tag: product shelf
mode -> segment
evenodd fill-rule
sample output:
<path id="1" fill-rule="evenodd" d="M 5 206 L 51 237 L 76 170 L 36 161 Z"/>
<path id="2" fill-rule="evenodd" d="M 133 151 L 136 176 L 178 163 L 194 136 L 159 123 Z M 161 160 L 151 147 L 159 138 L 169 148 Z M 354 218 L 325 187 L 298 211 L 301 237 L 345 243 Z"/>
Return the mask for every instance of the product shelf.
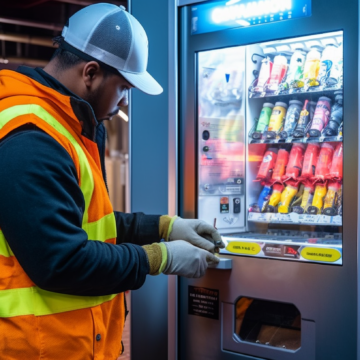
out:
<path id="1" fill-rule="evenodd" d="M 261 99 L 265 100 L 277 97 L 279 101 L 283 100 L 284 102 L 287 99 L 292 100 L 288 98 L 291 97 L 293 98 L 299 96 L 303 97 L 310 96 L 331 96 L 337 91 L 343 91 L 343 87 L 336 86 L 324 88 L 320 86 L 316 87 L 310 88 L 305 88 L 285 90 L 273 92 L 268 92 L 256 93 L 249 90 L 249 96 L 248 94 L 249 99 Z"/>
<path id="2" fill-rule="evenodd" d="M 248 220 L 249 222 L 273 224 L 283 224 L 306 225 L 310 225 L 317 226 L 315 225 L 332 226 L 342 226 L 342 216 L 340 215 L 333 216 L 321 215 L 300 214 L 294 213 L 285 214 L 275 213 L 262 213 L 248 212 Z"/>
<path id="3" fill-rule="evenodd" d="M 222 238 L 226 245 L 225 249 L 221 249 L 220 253 L 223 254 L 249 256 L 261 258 L 274 258 L 284 260 L 289 260 L 322 263 L 330 263 L 338 265 L 342 265 L 342 240 L 333 237 L 329 238 L 312 238 L 302 239 L 297 237 L 293 238 L 289 237 L 280 241 L 277 237 L 267 236 L 265 239 L 264 236 L 253 234 L 246 234 L 223 236 Z"/>
<path id="4" fill-rule="evenodd" d="M 311 137 L 307 137 L 299 138 L 289 137 L 285 139 L 278 138 L 276 139 L 249 139 L 249 144 L 278 144 L 299 143 L 313 143 L 334 142 L 343 142 L 343 135 L 338 135 L 336 136 L 329 136 Z"/>

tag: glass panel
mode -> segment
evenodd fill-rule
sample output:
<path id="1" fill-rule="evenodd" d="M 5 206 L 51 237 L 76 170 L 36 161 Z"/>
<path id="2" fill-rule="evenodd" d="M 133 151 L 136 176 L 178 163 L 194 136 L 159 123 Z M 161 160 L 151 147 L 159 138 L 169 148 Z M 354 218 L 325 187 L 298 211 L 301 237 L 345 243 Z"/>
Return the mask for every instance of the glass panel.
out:
<path id="1" fill-rule="evenodd" d="M 198 141 L 199 177 L 198 217 L 212 223 L 216 218 L 216 224 L 228 246 L 222 253 L 342 265 L 342 189 L 343 165 L 343 32 L 330 33 L 198 53 Z"/>
<path id="2" fill-rule="evenodd" d="M 198 90 L 199 107 L 198 124 L 198 154 L 199 166 L 198 171 L 199 185 L 198 189 L 199 195 L 199 217 L 213 223 L 214 219 L 218 228 L 224 230 L 233 228 L 244 229 L 245 223 L 244 175 L 245 167 L 245 48 L 241 47 L 224 49 L 199 53 Z"/>

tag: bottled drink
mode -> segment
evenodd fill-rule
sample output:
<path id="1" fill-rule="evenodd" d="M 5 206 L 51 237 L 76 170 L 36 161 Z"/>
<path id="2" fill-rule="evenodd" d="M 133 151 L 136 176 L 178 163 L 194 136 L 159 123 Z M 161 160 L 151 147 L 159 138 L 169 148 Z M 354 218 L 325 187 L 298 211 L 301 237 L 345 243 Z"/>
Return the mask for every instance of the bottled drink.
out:
<path id="1" fill-rule="evenodd" d="M 304 86 L 304 68 L 306 55 L 302 48 L 297 48 L 293 54 L 290 61 L 290 64 L 286 80 L 286 82 L 290 88 L 300 88 Z"/>
<path id="2" fill-rule="evenodd" d="M 309 124 L 312 122 L 315 111 L 316 105 L 316 103 L 312 101 L 306 100 L 305 101 L 305 102 L 301 112 L 299 120 L 294 132 L 293 136 L 297 138 L 304 137 L 306 134 L 307 129 Z"/>
<path id="3" fill-rule="evenodd" d="M 278 183 L 273 185 L 273 189 L 267 208 L 267 212 L 275 212 L 275 209 L 276 207 L 279 203 L 281 199 L 281 195 L 284 189 L 284 185 Z"/>
<path id="4" fill-rule="evenodd" d="M 290 211 L 290 206 L 293 199 L 297 193 L 298 191 L 298 186 L 292 185 L 293 184 L 288 184 L 283 191 L 281 195 L 281 199 L 278 208 L 278 212 L 281 213 L 289 213 Z"/>
<path id="5" fill-rule="evenodd" d="M 322 54 L 319 75 L 318 80 L 321 86 L 326 86 L 330 85 L 330 81 L 329 83 L 331 72 L 335 73 L 334 72 L 335 69 L 333 69 L 337 66 L 338 54 L 337 47 L 336 47 L 334 42 L 332 42 L 327 44 Z M 336 84 L 337 80 L 334 84 L 334 80 L 333 76 L 331 79 L 332 85 Z"/>
<path id="6" fill-rule="evenodd" d="M 279 149 L 275 165 L 272 176 L 272 181 L 275 182 L 281 182 L 282 178 L 285 173 L 287 164 L 288 164 L 289 158 L 289 153 L 287 150 L 283 149 Z"/>
<path id="7" fill-rule="evenodd" d="M 306 213 L 308 209 L 311 205 L 313 200 L 314 194 L 314 187 L 311 183 L 307 182 L 304 187 L 303 195 L 302 196 L 301 203 L 299 206 L 293 207 L 293 211 L 300 214 Z"/>
<path id="8" fill-rule="evenodd" d="M 311 87 L 319 85 L 318 78 L 320 68 L 320 64 L 321 54 L 318 46 L 312 46 L 311 49 L 307 55 L 306 58 L 304 69 L 304 80 L 307 84 L 307 85 Z"/>
<path id="9" fill-rule="evenodd" d="M 268 139 L 272 139 L 275 138 L 277 133 L 282 129 L 285 116 L 286 116 L 287 104 L 282 102 L 276 102 L 271 115 L 268 128 L 267 135 L 266 135 Z"/>
<path id="10" fill-rule="evenodd" d="M 283 80 L 286 74 L 287 68 L 288 66 L 286 57 L 280 54 L 280 55 L 275 56 L 274 61 L 273 67 L 272 68 L 268 86 L 269 90 L 273 91 L 277 91 L 279 87 L 279 85 Z"/>
<path id="11" fill-rule="evenodd" d="M 274 109 L 274 104 L 270 103 L 264 103 L 260 115 L 257 125 L 256 130 L 252 137 L 256 139 L 261 138 L 261 135 L 265 130 L 268 127 L 272 111 L 273 107 Z"/>
<path id="12" fill-rule="evenodd" d="M 329 183 L 327 193 L 324 200 L 324 207 L 323 212 L 325 215 L 334 216 L 337 214 L 337 199 L 339 190 L 341 190 L 341 185 L 339 182 L 335 181 L 336 182 L 331 182 Z"/>
<path id="13" fill-rule="evenodd" d="M 326 176 L 327 179 L 338 180 L 336 181 L 341 181 L 343 177 L 343 143 L 340 143 L 336 146 L 332 160 L 330 171 Z"/>
<path id="14" fill-rule="evenodd" d="M 338 56 L 337 65 L 334 69 L 334 70 L 330 75 L 330 81 L 337 81 L 338 86 L 342 88 L 343 86 L 343 45 L 341 44 L 338 48 Z"/>
<path id="15" fill-rule="evenodd" d="M 323 207 L 323 202 L 324 198 L 326 195 L 327 191 L 326 184 L 319 184 L 317 185 L 316 185 L 313 199 L 312 204 L 313 205 L 308 208 L 308 213 L 313 214 L 317 214 L 315 215 L 321 214 L 321 211 Z"/>
<path id="16" fill-rule="evenodd" d="M 311 178 L 315 175 L 315 171 L 318 159 L 320 149 L 320 145 L 315 143 L 313 144 L 311 143 L 307 146 L 304 157 L 304 161 L 302 170 L 301 179 L 306 179 Z"/>
<path id="17" fill-rule="evenodd" d="M 295 100 L 291 100 L 289 103 L 289 107 L 287 111 L 284 126 L 284 130 L 281 132 L 280 137 L 282 138 L 286 138 L 292 136 L 294 132 L 296 126 L 299 120 L 301 111 L 303 105 L 301 101 Z"/>
<path id="18" fill-rule="evenodd" d="M 320 97 L 317 103 L 313 120 L 309 131 L 309 135 L 312 137 L 318 137 L 320 136 L 322 131 L 327 125 L 330 117 L 331 103 L 331 99 L 327 97 L 323 96 L 324 97 Z"/>
<path id="19" fill-rule="evenodd" d="M 266 181 L 270 179 L 272 175 L 272 172 L 274 168 L 277 156 L 278 149 L 274 148 L 269 148 L 265 153 L 257 175 L 256 180 Z"/>
<path id="20" fill-rule="evenodd" d="M 271 58 L 265 57 L 262 61 L 261 67 L 259 75 L 257 84 L 255 88 L 255 92 L 259 92 L 261 93 L 265 91 L 266 91 L 266 87 L 270 78 L 270 77 L 272 70 L 273 64 L 270 59 Z"/>
<path id="21" fill-rule="evenodd" d="M 271 186 L 267 185 L 265 185 L 258 199 L 258 204 L 260 211 L 260 212 L 264 212 L 266 208 L 268 202 L 272 191 Z"/>
<path id="22" fill-rule="evenodd" d="M 331 109 L 330 119 L 329 122 L 324 131 L 325 136 L 334 136 L 338 134 L 338 131 L 339 127 L 343 120 L 343 94 L 339 94 L 335 96 L 335 102 Z"/>
<path id="23" fill-rule="evenodd" d="M 286 169 L 286 173 L 283 178 L 284 182 L 290 179 L 298 180 L 297 179 L 300 175 L 302 169 L 303 163 L 303 159 L 304 155 L 305 145 L 301 143 L 295 143 L 292 147 L 291 151 L 290 152 L 288 164 Z"/>
<path id="24" fill-rule="evenodd" d="M 334 150 L 333 146 L 329 143 L 322 143 L 316 167 L 314 179 L 323 181 L 328 174 L 329 174 L 332 163 L 333 156 L 334 152 Z"/>

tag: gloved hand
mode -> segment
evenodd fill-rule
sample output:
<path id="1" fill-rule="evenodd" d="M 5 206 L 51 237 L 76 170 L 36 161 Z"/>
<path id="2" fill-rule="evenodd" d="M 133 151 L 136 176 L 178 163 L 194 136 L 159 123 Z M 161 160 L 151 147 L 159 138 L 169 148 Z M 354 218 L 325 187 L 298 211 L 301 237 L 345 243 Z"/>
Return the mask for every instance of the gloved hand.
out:
<path id="1" fill-rule="evenodd" d="M 194 246 L 182 240 L 176 240 L 174 241 L 160 244 L 161 246 L 165 246 L 167 251 L 167 261 L 165 267 L 161 270 L 164 274 L 171 275 L 177 275 L 189 278 L 198 278 L 204 275 L 208 265 L 219 263 L 219 258 L 207 251 Z"/>
<path id="2" fill-rule="evenodd" d="M 202 220 L 190 219 L 183 219 L 180 217 L 176 217 L 173 223 L 171 224 L 172 228 L 167 241 L 178 239 L 184 240 L 196 246 L 209 251 L 214 252 L 215 248 L 224 248 L 225 246 L 218 231 L 214 227 Z"/>

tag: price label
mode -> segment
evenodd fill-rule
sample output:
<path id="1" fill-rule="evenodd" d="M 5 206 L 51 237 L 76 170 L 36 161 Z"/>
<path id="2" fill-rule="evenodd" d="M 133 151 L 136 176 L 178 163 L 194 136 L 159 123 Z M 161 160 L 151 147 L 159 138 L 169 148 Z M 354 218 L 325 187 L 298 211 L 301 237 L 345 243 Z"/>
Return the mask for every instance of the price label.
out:
<path id="1" fill-rule="evenodd" d="M 286 143 L 291 143 L 292 142 L 292 138 L 287 138 L 286 141 Z"/>
<path id="2" fill-rule="evenodd" d="M 341 216 L 337 215 L 337 216 L 332 217 L 332 222 L 334 225 L 338 225 L 341 226 L 342 224 L 342 220 Z"/>
<path id="3" fill-rule="evenodd" d="M 269 223 L 271 219 L 273 214 L 269 213 L 260 213 L 250 212 L 248 215 L 248 221 L 253 221 L 258 222 Z"/>
<path id="4" fill-rule="evenodd" d="M 334 262 L 338 261 L 341 257 L 342 255 L 340 251 L 336 249 L 334 249 L 328 248 L 330 249 L 311 247 L 304 247 L 301 252 L 301 255 L 304 259 L 312 261 L 325 262 Z"/>
<path id="5" fill-rule="evenodd" d="M 266 91 L 262 92 L 260 96 L 261 98 L 266 96 L 266 92 L 264 92 Z"/>
<path id="6" fill-rule="evenodd" d="M 319 142 L 324 142 L 325 138 L 325 136 L 320 136 L 319 138 Z"/>
<path id="7" fill-rule="evenodd" d="M 252 98 L 254 95 L 254 93 L 250 93 L 249 96 L 249 98 Z"/>
<path id="8" fill-rule="evenodd" d="M 246 242 L 232 241 L 234 242 L 230 242 L 226 248 L 226 250 L 232 253 L 250 255 L 256 255 L 260 253 L 261 249 L 260 245 L 256 243 Z"/>
<path id="9" fill-rule="evenodd" d="M 274 95 L 279 95 L 280 91 L 280 89 L 276 90 L 278 91 L 275 91 Z"/>

